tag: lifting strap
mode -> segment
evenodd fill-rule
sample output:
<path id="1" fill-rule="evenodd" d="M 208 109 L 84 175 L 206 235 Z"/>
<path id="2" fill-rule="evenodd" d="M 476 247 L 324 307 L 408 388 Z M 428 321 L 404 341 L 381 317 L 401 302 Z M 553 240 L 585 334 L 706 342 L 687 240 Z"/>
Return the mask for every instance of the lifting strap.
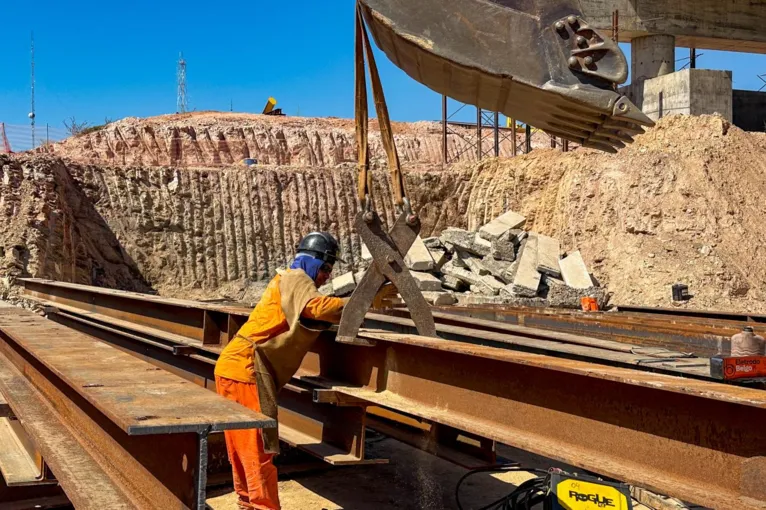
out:
<path id="1" fill-rule="evenodd" d="M 357 2 L 356 15 L 355 60 L 355 103 L 356 137 L 358 149 L 358 197 L 364 210 L 373 210 L 372 187 L 372 177 L 369 167 L 369 151 L 368 130 L 369 118 L 365 64 L 365 54 L 370 75 L 371 85 L 383 145 L 386 152 L 391 179 L 394 202 L 398 209 L 405 209 L 409 210 L 401 168 L 394 140 L 390 119 L 380 78 L 361 10 L 362 6 Z"/>

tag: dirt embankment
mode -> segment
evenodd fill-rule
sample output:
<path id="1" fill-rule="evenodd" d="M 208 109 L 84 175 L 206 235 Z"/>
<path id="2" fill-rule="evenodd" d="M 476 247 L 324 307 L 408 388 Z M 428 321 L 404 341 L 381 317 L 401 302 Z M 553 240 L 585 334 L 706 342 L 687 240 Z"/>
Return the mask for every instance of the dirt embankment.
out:
<path id="1" fill-rule="evenodd" d="M 309 167 L 330 167 L 356 162 L 354 123 L 351 119 L 284 117 L 218 112 L 196 112 L 147 118 L 127 118 L 107 125 L 100 129 L 73 137 L 51 146 L 53 154 L 86 163 L 151 166 L 224 166 L 241 163 L 244 158 L 254 158 L 261 164 Z M 395 138 L 402 163 L 442 164 L 442 128 L 439 122 L 419 122 L 415 123 L 394 123 Z M 476 161 L 475 128 L 449 126 L 448 151 L 450 161 Z M 376 120 L 370 124 L 370 150 L 373 167 L 383 167 L 385 157 Z M 504 130 L 500 143 L 500 154 L 507 157 L 511 155 L 512 141 Z M 491 130 L 484 129 L 482 146 L 485 153 L 491 153 L 493 141 Z M 533 146 L 549 146 L 549 138 L 542 134 L 533 138 Z M 523 138 L 519 133 L 517 143 Z"/>
<path id="2" fill-rule="evenodd" d="M 716 116 L 692 117 L 671 115 L 616 155 L 586 151 L 564 154 L 553 151 L 539 151 L 515 159 L 484 162 L 475 168 L 468 208 L 468 227 L 481 223 L 508 206 L 518 209 L 528 217 L 527 228 L 560 238 L 564 249 L 581 249 L 589 268 L 614 294 L 613 303 L 669 306 L 670 286 L 675 282 L 687 283 L 694 297 L 688 307 L 766 312 L 766 221 L 766 135 L 744 132 Z"/>
<path id="3" fill-rule="evenodd" d="M 0 166 L 12 179 L 1 191 L 4 202 L 21 195 L 27 208 L 18 212 L 11 226 L 0 229 L 5 245 L 25 246 L 29 254 L 24 273 L 39 277 L 133 289 L 144 279 L 166 295 L 241 298 L 253 283 L 270 278 L 293 258 L 300 237 L 313 230 L 331 231 L 338 237 L 346 264 L 339 264 L 339 273 L 361 264 L 361 244 L 352 227 L 357 210 L 355 172 L 347 168 L 333 169 L 278 167 L 199 169 L 143 167 L 109 167 L 72 163 L 53 158 L 23 157 L 0 159 Z M 421 213 L 424 223 L 423 233 L 428 235 L 460 221 L 458 203 L 466 201 L 467 179 L 460 180 L 445 172 L 413 172 L 406 177 L 413 201 L 424 204 Z M 388 223 L 394 219 L 389 178 L 385 172 L 374 172 L 376 208 Z M 135 268 L 136 282 L 125 282 L 125 268 Z M 77 251 L 70 247 L 70 231 L 75 228 Z M 106 268 L 109 279 L 90 277 L 103 272 L 90 267 Z M 49 210 L 48 203 L 56 203 L 55 210 Z"/>
<path id="4" fill-rule="evenodd" d="M 473 228 L 509 208 L 527 215 L 529 229 L 561 239 L 564 250 L 580 249 L 596 278 L 614 293 L 613 302 L 668 306 L 671 283 L 687 283 L 694 297 L 687 306 L 766 313 L 764 245 L 766 226 L 762 196 L 766 195 L 766 136 L 743 132 L 715 116 L 703 117 L 668 117 L 616 156 L 585 150 L 565 154 L 552 150 L 537 150 L 530 155 L 458 165 L 444 170 L 405 168 L 409 191 L 424 220 L 424 235 L 436 234 L 447 226 Z M 253 287 L 289 260 L 301 235 L 315 228 L 338 234 L 345 259 L 358 265 L 361 247 L 351 225 L 356 208 L 353 164 L 332 168 L 277 166 L 208 169 L 91 165 L 49 158 L 25 156 L 0 159 L 3 176 L 0 199 L 8 221 L 0 232 L 8 263 L 9 247 L 18 246 L 27 254 L 18 256 L 29 275 L 137 289 L 145 280 L 162 293 L 175 296 L 248 298 Z M 387 175 L 381 171 L 375 174 L 379 210 L 392 220 Z"/>
<path id="5" fill-rule="evenodd" d="M 79 183 L 74 180 L 63 162 L 56 160 L 43 160 L 0 156 L 0 272 L 0 297 L 7 298 L 15 278 L 21 276 L 42 276 L 53 279 L 147 292 L 150 288 L 131 258 Z"/>

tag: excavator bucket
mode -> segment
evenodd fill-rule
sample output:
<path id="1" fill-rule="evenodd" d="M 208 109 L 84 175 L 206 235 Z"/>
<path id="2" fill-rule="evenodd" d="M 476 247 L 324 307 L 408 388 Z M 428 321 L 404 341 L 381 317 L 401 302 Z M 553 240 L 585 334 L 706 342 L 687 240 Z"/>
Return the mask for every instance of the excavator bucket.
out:
<path id="1" fill-rule="evenodd" d="M 628 70 L 626 58 L 616 43 L 590 26 L 583 16 L 575 0 L 360 0 L 364 18 L 377 44 L 395 64 L 416 80 L 437 92 L 480 108 L 499 112 L 584 146 L 614 152 L 654 123 L 627 98 L 614 90 L 616 85 L 626 82 Z"/>

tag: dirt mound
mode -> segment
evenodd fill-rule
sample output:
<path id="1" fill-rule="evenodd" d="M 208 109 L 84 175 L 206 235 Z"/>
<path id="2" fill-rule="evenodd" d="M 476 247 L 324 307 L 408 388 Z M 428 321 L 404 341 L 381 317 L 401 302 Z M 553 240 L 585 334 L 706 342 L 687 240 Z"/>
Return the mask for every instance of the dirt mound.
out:
<path id="1" fill-rule="evenodd" d="M 406 171 L 408 189 L 424 220 L 423 236 L 435 235 L 448 226 L 474 229 L 510 208 L 527 216 L 527 229 L 560 239 L 565 251 L 580 249 L 594 276 L 614 294 L 611 302 L 668 306 L 672 283 L 687 283 L 694 297 L 687 306 L 766 313 L 764 243 L 766 232 L 762 196 L 766 195 L 766 136 L 744 132 L 715 116 L 693 117 L 672 116 L 664 119 L 616 156 L 587 150 L 565 153 L 545 148 L 523 156 L 456 165 L 443 171 L 426 165 Z M 90 165 L 44 157 L 2 157 L 3 184 L 0 188 L 0 206 L 8 220 L 0 230 L 7 261 L 13 245 L 27 250 L 20 263 L 30 275 L 137 289 L 144 279 L 162 293 L 177 296 L 246 298 L 291 257 L 300 236 L 313 229 L 330 230 L 340 237 L 344 258 L 357 267 L 360 263 L 360 244 L 351 224 L 357 208 L 354 192 L 355 170 L 351 164 L 332 168 L 285 166 L 190 168 Z M 387 174 L 375 172 L 378 208 L 389 222 L 393 218 Z M 317 121 L 335 129 L 352 129 L 348 121 L 330 119 Z M 396 131 L 430 129 L 426 125 L 398 126 Z M 290 124 L 290 117 L 267 122 Z"/>
<path id="2" fill-rule="evenodd" d="M 580 249 L 596 277 L 614 293 L 613 303 L 669 306 L 671 284 L 680 282 L 688 284 L 694 297 L 688 307 L 765 312 L 764 287 L 766 283 L 766 227 L 763 198 L 766 193 L 766 135 L 746 133 L 716 116 L 669 116 L 615 156 L 586 150 L 568 154 L 544 150 L 513 159 L 489 161 L 473 166 L 471 193 L 467 212 L 469 229 L 493 217 L 507 206 L 520 210 L 528 219 L 527 228 L 561 239 L 564 250 Z"/>
<path id="3" fill-rule="evenodd" d="M 255 158 L 260 164 L 314 167 L 332 167 L 356 161 L 354 123 L 351 119 L 286 117 L 217 112 L 196 112 L 145 118 L 127 118 L 73 137 L 51 146 L 52 154 L 85 163 L 152 166 L 227 166 L 241 163 L 244 158 Z M 393 128 L 402 164 L 442 164 L 442 128 L 439 122 L 418 122 L 414 123 L 394 123 Z M 476 161 L 475 128 L 450 126 L 448 149 L 450 160 Z M 370 149 L 373 166 L 382 167 L 385 157 L 376 123 L 373 119 L 370 126 Z M 511 156 L 512 142 L 505 131 L 500 146 L 500 155 Z M 484 132 L 483 147 L 485 152 L 492 148 L 492 132 L 487 128 Z M 534 146 L 549 144 L 549 137 L 542 135 L 533 138 Z M 517 143 L 521 143 L 522 137 L 519 133 Z"/>

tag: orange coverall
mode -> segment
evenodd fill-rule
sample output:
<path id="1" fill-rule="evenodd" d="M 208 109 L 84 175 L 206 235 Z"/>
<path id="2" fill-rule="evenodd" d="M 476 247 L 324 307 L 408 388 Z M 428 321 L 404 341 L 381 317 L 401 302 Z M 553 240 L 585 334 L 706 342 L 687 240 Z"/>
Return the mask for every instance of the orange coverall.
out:
<path id="1" fill-rule="evenodd" d="M 234 339 L 223 349 L 215 367 L 216 391 L 226 398 L 237 402 L 259 413 L 261 409 L 254 372 L 253 343 L 264 342 L 288 330 L 289 326 L 281 306 L 281 296 L 279 288 L 280 275 L 270 282 L 261 299 Z M 224 431 L 229 458 L 232 465 L 234 486 L 239 498 L 240 508 L 263 510 L 280 510 L 278 494 L 277 471 L 273 463 L 273 455 L 265 453 L 261 429 Z M 318 297 L 311 300 L 301 312 L 303 317 L 337 323 L 345 300 L 332 297 Z"/>

